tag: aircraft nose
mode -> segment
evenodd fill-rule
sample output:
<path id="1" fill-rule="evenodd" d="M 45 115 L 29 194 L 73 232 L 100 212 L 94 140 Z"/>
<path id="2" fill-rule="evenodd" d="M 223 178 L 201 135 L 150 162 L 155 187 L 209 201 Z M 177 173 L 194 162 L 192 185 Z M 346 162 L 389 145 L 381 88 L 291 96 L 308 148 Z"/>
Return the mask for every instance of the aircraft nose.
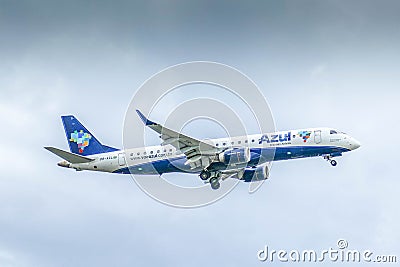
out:
<path id="1" fill-rule="evenodd" d="M 353 137 L 352 139 L 352 143 L 351 141 L 352 146 L 352 150 L 359 148 L 361 145 L 361 143 L 355 139 Z"/>

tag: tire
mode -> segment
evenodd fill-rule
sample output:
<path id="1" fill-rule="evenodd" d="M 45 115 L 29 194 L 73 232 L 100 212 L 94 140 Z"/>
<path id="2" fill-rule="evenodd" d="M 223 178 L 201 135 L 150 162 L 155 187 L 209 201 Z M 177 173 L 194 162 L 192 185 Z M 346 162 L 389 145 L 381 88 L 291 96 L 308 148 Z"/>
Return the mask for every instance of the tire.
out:
<path id="1" fill-rule="evenodd" d="M 210 172 L 204 170 L 199 174 L 201 175 L 199 175 L 202 180 L 206 180 L 210 178 L 211 174 Z"/>
<path id="2" fill-rule="evenodd" d="M 220 184 L 218 180 L 218 178 L 214 177 L 210 179 L 211 188 L 214 190 L 216 190 L 220 188 Z"/>
<path id="3" fill-rule="evenodd" d="M 332 161 L 330 162 L 332 166 L 336 166 L 337 164 L 338 163 L 334 160 L 330 160 Z"/>

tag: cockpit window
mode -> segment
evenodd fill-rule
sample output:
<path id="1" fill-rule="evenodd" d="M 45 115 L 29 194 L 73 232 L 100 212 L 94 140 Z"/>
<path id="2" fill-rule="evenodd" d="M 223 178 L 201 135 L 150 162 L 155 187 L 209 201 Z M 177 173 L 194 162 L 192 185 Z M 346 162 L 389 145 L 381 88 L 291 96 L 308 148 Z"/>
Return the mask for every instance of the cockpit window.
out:
<path id="1" fill-rule="evenodd" d="M 337 131 L 333 130 L 330 130 L 330 134 L 337 134 Z"/>

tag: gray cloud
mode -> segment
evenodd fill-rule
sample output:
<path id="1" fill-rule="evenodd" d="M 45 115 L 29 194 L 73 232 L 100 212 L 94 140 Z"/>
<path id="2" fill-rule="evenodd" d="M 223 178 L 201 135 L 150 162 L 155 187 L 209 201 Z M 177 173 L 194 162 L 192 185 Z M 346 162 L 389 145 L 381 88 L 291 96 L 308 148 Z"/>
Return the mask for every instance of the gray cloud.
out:
<path id="1" fill-rule="evenodd" d="M 208 1 L 191 2 L 183 1 L 117 1 L 68 1 L 1 1 L 0 6 L 0 138 L 0 266 L 71 266 L 196 265 L 258 265 L 256 252 L 266 244 L 278 249 L 323 249 L 334 245 L 339 237 L 347 238 L 351 248 L 366 248 L 383 253 L 396 253 L 399 249 L 399 216 L 397 212 L 398 194 L 400 183 L 397 178 L 395 137 L 398 131 L 399 37 L 399 1 L 273 1 L 237 3 Z M 155 202 L 138 189 L 129 176 L 69 171 L 55 166 L 58 159 L 41 148 L 47 145 L 67 148 L 59 115 L 73 113 L 104 143 L 121 147 L 123 118 L 130 98 L 144 80 L 164 67 L 190 60 L 212 60 L 230 64 L 251 77 L 260 87 L 270 103 L 279 129 L 326 126 L 342 129 L 360 140 L 363 146 L 358 150 L 339 159 L 339 166 L 333 169 L 320 159 L 298 160 L 274 164 L 271 180 L 267 181 L 257 193 L 248 196 L 246 184 L 241 184 L 229 195 L 214 205 L 194 210 L 174 209 Z M 177 175 L 174 179 L 198 179 L 193 175 Z M 201 129 L 200 136 L 213 135 L 212 129 Z M 144 130 L 138 119 L 137 130 Z"/>

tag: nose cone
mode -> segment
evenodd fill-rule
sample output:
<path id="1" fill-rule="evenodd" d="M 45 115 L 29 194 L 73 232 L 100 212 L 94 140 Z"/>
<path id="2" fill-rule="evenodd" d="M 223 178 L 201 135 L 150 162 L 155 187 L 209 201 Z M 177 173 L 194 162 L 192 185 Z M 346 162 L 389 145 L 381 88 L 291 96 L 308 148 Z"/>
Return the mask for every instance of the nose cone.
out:
<path id="1" fill-rule="evenodd" d="M 351 149 L 354 150 L 360 147 L 361 146 L 360 142 L 353 138 L 351 140 Z"/>

